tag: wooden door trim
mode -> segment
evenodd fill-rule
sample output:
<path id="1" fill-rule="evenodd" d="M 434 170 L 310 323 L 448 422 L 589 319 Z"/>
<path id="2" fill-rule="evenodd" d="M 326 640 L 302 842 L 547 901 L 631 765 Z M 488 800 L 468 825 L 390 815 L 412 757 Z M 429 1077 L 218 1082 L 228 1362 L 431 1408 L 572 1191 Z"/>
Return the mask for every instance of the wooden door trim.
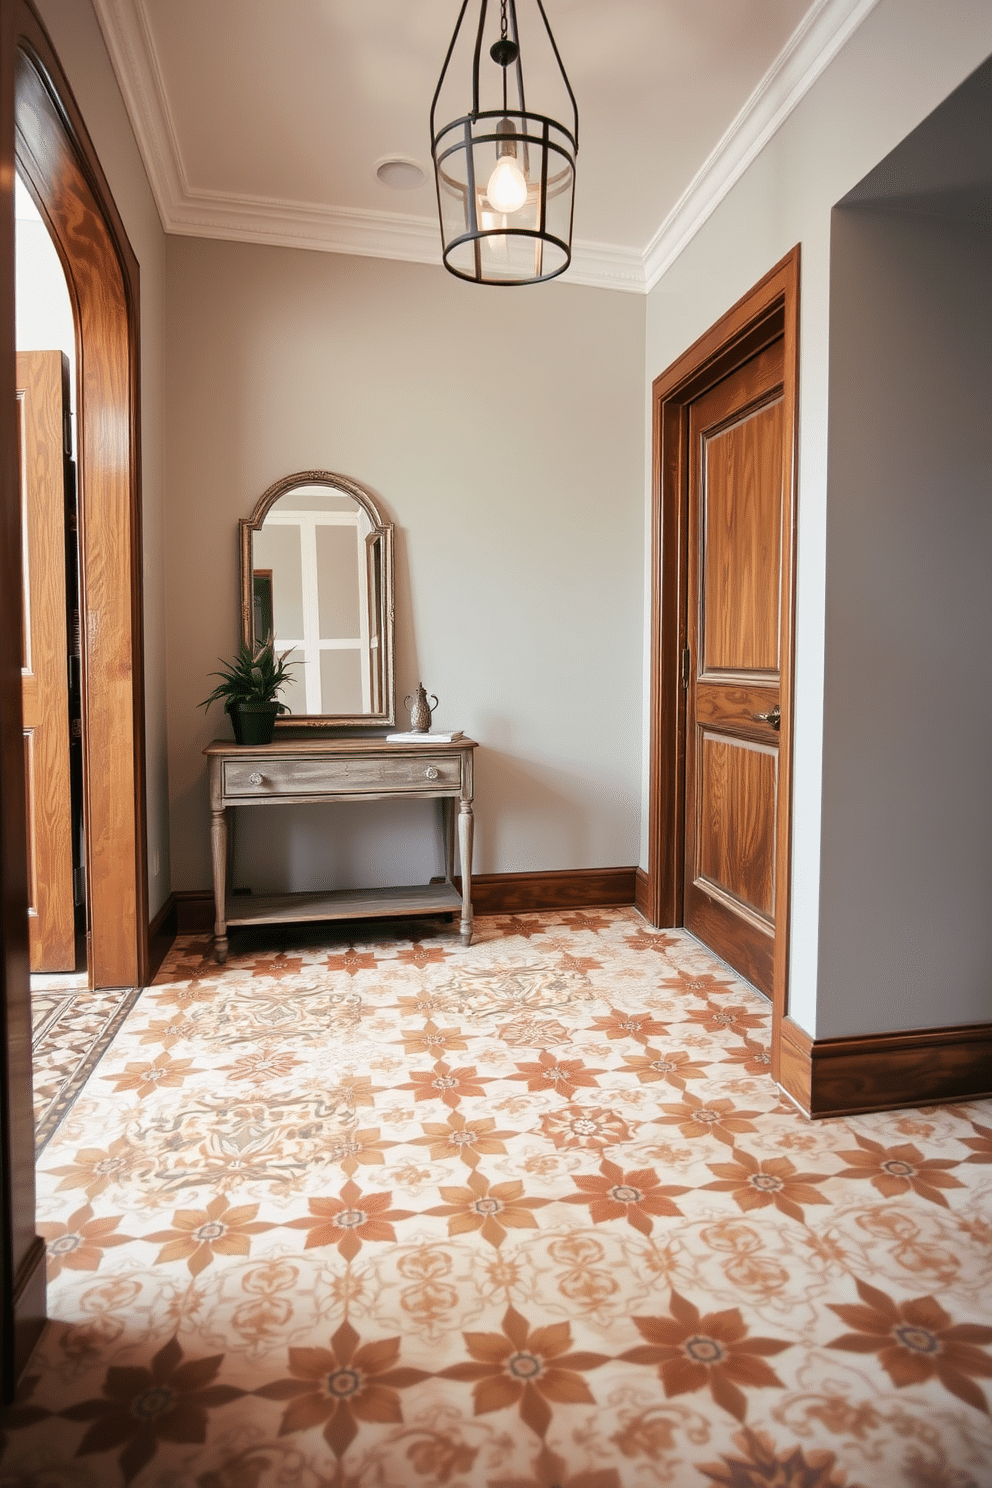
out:
<path id="1" fill-rule="evenodd" d="M 781 1022 L 788 1009 L 789 900 L 791 884 L 791 829 L 795 573 L 796 456 L 798 433 L 798 331 L 800 252 L 798 245 L 671 365 L 652 384 L 652 590 L 650 643 L 650 767 L 647 881 L 643 901 L 654 926 L 673 927 L 682 924 L 683 882 L 682 846 L 685 827 L 686 702 L 681 680 L 681 656 L 686 642 L 688 453 L 688 405 L 778 337 L 784 337 L 783 479 L 785 483 L 781 625 L 781 714 L 775 905 L 777 927 L 774 971 L 772 1052 L 773 1072 L 778 1079 Z"/>
<path id="2" fill-rule="evenodd" d="M 20 514 L 15 417 L 14 184 L 16 164 L 29 178 L 66 270 L 76 323 L 80 450 L 100 470 L 85 472 L 91 520 L 81 539 L 89 544 L 88 602 L 99 618 L 88 639 L 84 724 L 95 769 L 89 772 L 88 839 L 91 869 L 99 864 L 91 912 L 102 919 L 94 972 L 106 985 L 142 983 L 146 979 L 147 949 L 140 506 L 138 266 L 79 109 L 44 27 L 28 0 L 0 0 L 0 396 L 0 1340 L 0 1394 L 8 1399 L 46 1316 L 44 1246 L 36 1234 L 28 949 L 26 847 L 21 695 Z M 17 83 L 26 59 L 40 82 L 31 108 Z M 124 532 L 107 534 L 93 515 L 111 507 Z M 118 292 L 104 297 L 100 272 L 109 272 Z M 102 566 L 95 548 L 110 537 Z M 105 768 L 116 756 L 119 769 Z"/>
<path id="3" fill-rule="evenodd" d="M 50 229 L 66 275 L 77 337 L 77 408 L 83 686 L 82 695 L 89 975 L 91 986 L 143 985 L 147 978 L 148 956 L 140 482 L 139 369 L 139 267 L 79 110 L 46 34 L 25 1 L 15 80 L 15 158 Z"/>

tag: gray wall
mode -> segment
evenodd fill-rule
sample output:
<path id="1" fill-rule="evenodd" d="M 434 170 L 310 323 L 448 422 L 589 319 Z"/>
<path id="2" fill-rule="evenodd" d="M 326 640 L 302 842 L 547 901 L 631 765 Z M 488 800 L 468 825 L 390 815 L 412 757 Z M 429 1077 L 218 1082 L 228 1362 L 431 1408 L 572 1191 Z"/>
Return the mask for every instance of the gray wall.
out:
<path id="1" fill-rule="evenodd" d="M 858 207 L 838 208 L 833 227 L 826 612 L 826 650 L 819 993 L 827 1033 L 838 1035 L 986 1020 L 992 1012 L 992 836 L 990 643 L 992 635 L 992 236 L 968 225 Z"/>
<path id="2" fill-rule="evenodd" d="M 240 632 L 236 525 L 272 481 L 298 470 L 327 468 L 368 484 L 397 527 L 397 704 L 421 682 L 442 700 L 434 726 L 460 728 L 477 739 L 477 872 L 624 865 L 636 863 L 639 828 L 644 304 L 640 297 L 559 284 L 512 292 L 468 286 L 430 266 L 176 237 L 168 241 L 167 433 L 169 498 L 166 535 L 173 888 L 202 889 L 210 884 L 204 743 L 231 732 L 221 712 L 198 710 L 218 658 L 232 653 Z M 242 812 L 238 881 L 295 888 L 423 880 L 439 867 L 430 803 L 348 805 L 292 816 L 289 811 Z"/>
<path id="3" fill-rule="evenodd" d="M 790 1013 L 808 1032 L 828 1037 L 843 1022 L 844 1007 L 835 1019 L 831 993 L 817 987 L 819 974 L 822 747 L 824 724 L 823 666 L 827 535 L 827 448 L 829 413 L 831 209 L 992 52 L 992 9 L 987 0 L 881 0 L 649 295 L 646 334 L 646 384 L 656 377 L 797 242 L 802 248 L 800 353 L 795 723 Z M 930 992 L 931 1022 L 943 1022 L 941 987 Z"/>

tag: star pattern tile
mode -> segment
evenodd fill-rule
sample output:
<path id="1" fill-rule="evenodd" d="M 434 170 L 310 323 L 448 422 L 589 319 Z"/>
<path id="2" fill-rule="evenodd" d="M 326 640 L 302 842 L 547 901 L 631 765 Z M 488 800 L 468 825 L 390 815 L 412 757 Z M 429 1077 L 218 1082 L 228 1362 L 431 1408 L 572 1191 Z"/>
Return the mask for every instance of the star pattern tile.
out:
<path id="1" fill-rule="evenodd" d="M 693 1488 L 985 1488 L 992 1483 L 992 1107 L 989 1102 L 810 1123 L 778 1093 L 768 1071 L 769 1005 L 683 932 L 651 932 L 632 910 L 480 918 L 472 948 L 453 947 L 450 936 L 366 941 L 343 951 L 312 943 L 246 953 L 218 968 L 203 937 L 178 940 L 156 981 L 134 1005 L 39 1161 L 39 1226 L 49 1248 L 49 1324 L 4 1426 L 3 1487 L 293 1488 Z"/>

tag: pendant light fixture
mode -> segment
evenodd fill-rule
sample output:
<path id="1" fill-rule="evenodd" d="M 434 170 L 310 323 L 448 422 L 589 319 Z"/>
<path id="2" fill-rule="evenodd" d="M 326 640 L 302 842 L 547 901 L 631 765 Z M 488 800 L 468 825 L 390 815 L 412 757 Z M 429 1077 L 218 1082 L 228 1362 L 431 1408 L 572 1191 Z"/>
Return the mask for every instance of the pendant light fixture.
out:
<path id="1" fill-rule="evenodd" d="M 528 33 L 528 45 L 549 49 L 563 88 L 560 101 L 567 105 L 570 127 L 527 106 L 516 0 L 502 0 L 494 6 L 488 34 L 495 35 L 498 12 L 499 33 L 487 51 L 492 65 L 482 59 L 487 36 L 488 0 L 477 0 L 479 13 L 472 60 L 470 109 L 439 128 L 436 123 L 437 108 L 470 1 L 464 0 L 431 106 L 430 124 L 445 268 L 460 278 L 483 284 L 519 285 L 539 282 L 560 275 L 570 263 L 575 163 L 578 146 L 578 110 L 541 0 L 520 0 L 521 8 L 536 9 L 543 24 L 543 37 L 534 17 L 533 37 Z"/>

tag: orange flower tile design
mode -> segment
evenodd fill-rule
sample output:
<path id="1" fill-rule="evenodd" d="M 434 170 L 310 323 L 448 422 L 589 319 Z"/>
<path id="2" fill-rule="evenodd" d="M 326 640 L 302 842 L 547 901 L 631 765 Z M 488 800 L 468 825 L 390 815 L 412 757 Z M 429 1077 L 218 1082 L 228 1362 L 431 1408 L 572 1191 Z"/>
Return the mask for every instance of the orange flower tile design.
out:
<path id="1" fill-rule="evenodd" d="M 444 1123 L 423 1123 L 424 1136 L 414 1139 L 411 1145 L 428 1147 L 433 1160 L 442 1161 L 446 1158 L 456 1157 L 470 1166 L 476 1166 L 483 1156 L 506 1155 L 504 1140 L 515 1135 L 511 1130 L 497 1130 L 495 1121 L 489 1117 L 468 1122 L 460 1112 L 453 1112 Z"/>
<path id="2" fill-rule="evenodd" d="M 451 1051 L 464 1051 L 468 1048 L 466 1041 L 460 1030 L 453 1028 L 439 1028 L 430 1020 L 422 1031 L 402 1035 L 404 1050 L 407 1055 L 426 1055 L 436 1060 L 445 1056 Z"/>
<path id="3" fill-rule="evenodd" d="M 564 1195 L 564 1202 L 589 1205 L 591 1219 L 597 1224 L 620 1218 L 645 1235 L 653 1232 L 653 1216 L 678 1216 L 683 1213 L 673 1201 L 674 1197 L 690 1192 L 689 1187 L 677 1185 L 662 1185 L 656 1173 L 650 1169 L 640 1169 L 625 1173 L 616 1163 L 603 1159 L 598 1176 L 575 1176 L 573 1180 L 580 1192 Z"/>
<path id="4" fill-rule="evenodd" d="M 593 1031 L 605 1033 L 608 1039 L 631 1039 L 643 1044 L 649 1043 L 652 1037 L 664 1035 L 667 1031 L 667 1025 L 655 1019 L 647 1012 L 626 1012 L 612 1007 L 609 1016 L 596 1016 L 590 1026 Z"/>
<path id="5" fill-rule="evenodd" d="M 384 1139 L 379 1128 L 366 1128 L 345 1133 L 332 1140 L 326 1150 L 328 1161 L 339 1164 L 348 1177 L 352 1177 L 360 1165 L 384 1165 L 386 1151 L 397 1145 L 394 1141 Z"/>
<path id="6" fill-rule="evenodd" d="M 840 1151 L 837 1155 L 850 1163 L 837 1176 L 866 1179 L 887 1199 L 912 1191 L 933 1203 L 947 1207 L 947 1200 L 941 1190 L 963 1187 L 961 1182 L 948 1171 L 959 1164 L 955 1160 L 925 1159 L 914 1144 L 902 1144 L 888 1149 L 869 1138 L 855 1134 L 860 1149 Z"/>
<path id="7" fill-rule="evenodd" d="M 343 1187 L 339 1198 L 316 1198 L 309 1201 L 310 1217 L 287 1221 L 285 1228 L 307 1231 L 306 1249 L 334 1244 L 345 1261 L 353 1260 L 362 1248 L 363 1242 L 396 1242 L 395 1222 L 411 1217 L 413 1211 L 391 1208 L 391 1192 L 363 1193 L 353 1181 L 348 1180 Z"/>
<path id="8" fill-rule="evenodd" d="M 426 1371 L 398 1366 L 401 1340 L 397 1337 L 362 1343 L 358 1333 L 346 1320 L 332 1335 L 329 1348 L 292 1348 L 289 1352 L 290 1377 L 260 1387 L 256 1392 L 263 1399 L 290 1402 L 282 1416 L 278 1435 L 306 1431 L 318 1426 L 335 1455 L 341 1457 L 358 1433 L 361 1422 L 394 1423 L 404 1420 L 399 1390 L 428 1378 Z"/>
<path id="9" fill-rule="evenodd" d="M 788 1342 L 766 1337 L 751 1337 L 738 1308 L 702 1315 L 696 1306 L 673 1290 L 670 1301 L 671 1318 L 639 1317 L 632 1319 L 647 1342 L 644 1346 L 626 1351 L 622 1357 L 638 1364 L 656 1365 L 668 1397 L 708 1388 L 715 1402 L 742 1422 L 747 1414 L 747 1400 L 742 1388 L 784 1387 L 784 1383 L 763 1359 L 781 1353 L 790 1346 Z"/>
<path id="10" fill-rule="evenodd" d="M 133 1237 L 116 1233 L 121 1216 L 95 1217 L 91 1206 L 87 1204 L 70 1215 L 65 1223 L 38 1223 L 37 1230 L 46 1242 L 46 1271 L 48 1281 L 53 1281 L 64 1267 L 76 1270 L 97 1270 L 101 1264 L 105 1250 L 131 1242 Z"/>
<path id="11" fill-rule="evenodd" d="M 431 1071 L 412 1071 L 410 1081 L 396 1088 L 413 1092 L 415 1101 L 440 1100 L 447 1106 L 453 1109 L 457 1107 L 463 1098 L 484 1098 L 486 1093 L 486 1083 L 479 1075 L 475 1067 L 460 1067 L 452 1069 L 443 1061 L 438 1061 Z"/>
<path id="12" fill-rule="evenodd" d="M 518 1180 L 493 1184 L 475 1169 L 464 1187 L 440 1187 L 440 1193 L 445 1203 L 424 1211 L 430 1215 L 448 1218 L 448 1236 L 478 1231 L 481 1237 L 496 1248 L 506 1239 L 508 1229 L 538 1229 L 538 1223 L 533 1211 L 546 1206 L 552 1201 L 546 1198 L 524 1196 L 524 1184 Z"/>
<path id="13" fill-rule="evenodd" d="M 48 1170 L 62 1179 L 57 1191 L 83 1187 L 89 1199 L 100 1197 L 112 1184 L 121 1182 L 133 1175 L 137 1167 L 145 1160 L 126 1137 L 118 1137 L 104 1149 L 91 1147 L 79 1149 L 72 1163 Z"/>
<path id="14" fill-rule="evenodd" d="M 986 1127 L 976 1122 L 972 1122 L 973 1129 L 977 1135 L 973 1137 L 960 1139 L 966 1147 L 972 1149 L 971 1154 L 964 1161 L 970 1164 L 992 1164 L 992 1128 Z"/>
<path id="15" fill-rule="evenodd" d="M 684 1049 L 665 1054 L 649 1046 L 639 1055 L 624 1055 L 624 1065 L 635 1074 L 641 1083 L 654 1083 L 663 1081 L 677 1089 L 684 1090 L 686 1080 L 706 1078 L 708 1066 L 692 1059 Z"/>
<path id="16" fill-rule="evenodd" d="M 726 1031 L 742 1034 L 746 1031 L 765 1027 L 765 1019 L 761 1014 L 748 1008 L 733 1004 L 714 1004 L 708 1001 L 704 1010 L 691 1010 L 686 1017 L 687 1023 L 701 1027 L 709 1033 L 718 1033 Z"/>
<path id="17" fill-rule="evenodd" d="M 173 1216 L 173 1228 L 152 1233 L 141 1238 L 162 1245 L 155 1264 L 186 1261 L 191 1275 L 196 1276 L 218 1256 L 245 1256 L 249 1254 L 252 1236 L 270 1231 L 274 1225 L 256 1220 L 259 1205 L 230 1206 L 226 1196 L 217 1196 L 202 1210 L 177 1210 Z"/>
<path id="18" fill-rule="evenodd" d="M 981 1346 L 992 1343 L 992 1327 L 973 1323 L 955 1324 L 933 1296 L 923 1296 L 898 1305 L 882 1291 L 860 1280 L 855 1283 L 863 1304 L 828 1304 L 847 1326 L 856 1330 L 832 1340 L 828 1347 L 862 1354 L 877 1353 L 881 1364 L 898 1389 L 937 1378 L 945 1389 L 987 1415 L 989 1410 L 987 1397 L 974 1381 L 978 1378 L 992 1378 L 992 1358 Z"/>
<path id="19" fill-rule="evenodd" d="M 161 1442 L 203 1443 L 207 1436 L 208 1410 L 240 1398 L 244 1392 L 236 1387 L 213 1384 L 225 1356 L 183 1361 L 183 1351 L 174 1337 L 152 1359 L 150 1367 L 111 1368 L 103 1384 L 103 1399 L 93 1399 L 60 1411 L 66 1420 L 90 1423 L 75 1453 L 79 1457 L 122 1448 L 117 1460 L 125 1484 L 129 1484 L 154 1457 Z"/>
<path id="20" fill-rule="evenodd" d="M 731 1193 L 740 1208 L 745 1212 L 773 1205 L 781 1212 L 805 1224 L 804 1205 L 826 1204 L 830 1201 L 812 1185 L 827 1181 L 827 1174 L 798 1172 L 790 1159 L 782 1157 L 759 1160 L 743 1149 L 736 1148 L 734 1162 L 707 1164 L 719 1180 L 703 1185 L 706 1189 Z"/>
<path id="21" fill-rule="evenodd" d="M 537 1062 L 517 1063 L 517 1072 L 508 1076 L 510 1080 L 526 1082 L 528 1091 L 552 1090 L 567 1098 L 571 1098 L 579 1088 L 598 1088 L 598 1077 L 606 1072 L 602 1069 L 590 1069 L 579 1059 L 569 1060 L 556 1058 L 546 1050 L 542 1050 Z"/>
<path id="22" fill-rule="evenodd" d="M 551 1404 L 594 1404 L 594 1398 L 582 1374 L 606 1362 L 608 1356 L 590 1352 L 573 1352 L 571 1330 L 567 1322 L 532 1328 L 511 1304 L 504 1315 L 501 1334 L 465 1333 L 464 1341 L 472 1360 L 440 1371 L 442 1378 L 473 1382 L 473 1398 L 476 1415 L 517 1406 L 521 1419 L 539 1436 L 544 1437 L 552 1418 Z"/>
<path id="23" fill-rule="evenodd" d="M 329 955 L 323 963 L 325 970 L 344 972 L 353 977 L 360 971 L 372 969 L 377 965 L 375 954 L 371 952 L 366 953 L 358 952 L 353 948 L 341 955 Z"/>
<path id="24" fill-rule="evenodd" d="M 444 947 L 436 946 L 426 946 L 418 942 L 409 947 L 398 952 L 396 958 L 397 962 L 407 964 L 422 968 L 443 963 L 449 958 L 449 953 Z"/>
<path id="25" fill-rule="evenodd" d="M 687 1090 L 681 1104 L 663 1104 L 661 1108 L 667 1115 L 654 1118 L 660 1124 L 673 1124 L 678 1126 L 683 1137 L 689 1139 L 710 1135 L 732 1147 L 738 1135 L 755 1132 L 754 1120 L 762 1114 L 758 1110 L 737 1110 L 729 1099 L 718 1099 L 705 1102 Z"/>
<path id="26" fill-rule="evenodd" d="M 161 1088 L 178 1088 L 189 1076 L 203 1072 L 193 1068 L 193 1059 L 174 1060 L 166 1051 L 150 1063 L 142 1061 L 128 1063 L 123 1073 L 116 1075 L 105 1075 L 100 1077 L 114 1083 L 115 1092 L 135 1091 L 142 1098 Z"/>

